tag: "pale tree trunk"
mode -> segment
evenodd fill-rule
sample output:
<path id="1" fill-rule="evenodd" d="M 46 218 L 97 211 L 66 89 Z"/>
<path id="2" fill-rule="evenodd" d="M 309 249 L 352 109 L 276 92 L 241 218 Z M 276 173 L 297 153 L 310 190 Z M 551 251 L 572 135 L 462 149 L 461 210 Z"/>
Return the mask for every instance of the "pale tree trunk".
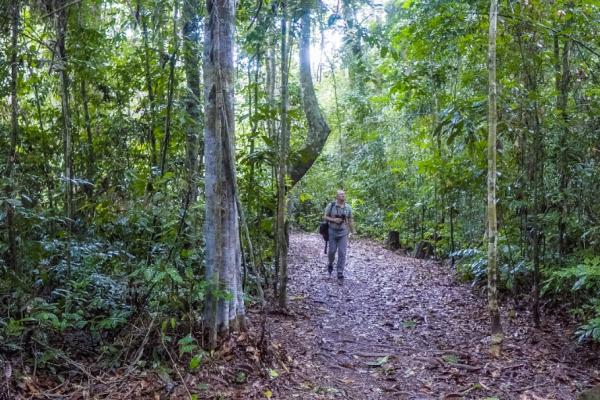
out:
<path id="1" fill-rule="evenodd" d="M 204 316 L 209 335 L 209 346 L 215 349 L 219 336 L 236 329 L 245 329 L 245 311 L 243 297 L 241 270 L 241 258 L 239 234 L 234 147 L 234 90 L 233 39 L 235 24 L 235 2 L 231 0 L 206 0 L 207 20 L 205 28 L 204 65 L 205 100 L 205 146 L 204 150 L 205 162 L 205 260 L 206 280 L 210 284 L 205 305 Z"/>
<path id="2" fill-rule="evenodd" d="M 69 80 L 67 68 L 66 42 L 66 37 L 68 13 L 68 7 L 59 0 L 54 1 L 56 33 L 57 37 L 57 62 L 54 68 L 59 72 L 62 116 L 63 156 L 65 195 L 65 207 L 67 231 L 67 247 L 66 251 L 67 273 L 67 280 L 70 275 L 71 267 L 71 248 L 73 208 L 72 203 L 73 192 L 72 155 L 72 137 L 71 114 L 69 98 Z"/>
<path id="3" fill-rule="evenodd" d="M 8 183 L 5 189 L 7 198 L 10 199 L 14 198 L 14 169 L 16 161 L 16 153 L 19 129 L 18 120 L 18 59 L 17 55 L 18 49 L 18 38 L 20 11 L 20 2 L 16 0 L 12 1 L 11 20 L 11 55 L 10 59 L 11 69 L 10 87 L 11 99 L 11 120 L 10 143 L 5 174 Z M 6 217 L 8 233 L 8 251 L 6 255 L 6 263 L 12 272 L 19 273 L 17 250 L 17 233 L 15 219 L 15 212 L 14 205 L 10 201 L 6 201 Z"/>
<path id="4" fill-rule="evenodd" d="M 488 198 L 487 210 L 488 224 L 488 266 L 487 270 L 488 284 L 488 306 L 490 314 L 491 328 L 491 353 L 496 356 L 500 355 L 503 338 L 497 295 L 497 226 L 496 203 L 496 184 L 497 129 L 497 92 L 496 69 L 496 44 L 498 9 L 498 0 L 491 0 L 489 22 L 489 49 L 488 58 L 489 80 L 489 123 L 488 146 L 488 180 L 487 184 Z"/>
<path id="5" fill-rule="evenodd" d="M 184 100 L 186 112 L 189 120 L 187 121 L 185 130 L 186 142 L 186 157 L 188 173 L 188 194 L 190 203 L 194 203 L 198 197 L 199 176 L 201 167 L 200 155 L 203 153 L 201 137 L 202 123 L 202 118 L 200 106 L 200 100 L 201 96 L 200 87 L 200 69 L 199 48 L 198 41 L 200 33 L 198 10 L 199 8 L 199 0 L 184 0 L 183 11 L 183 60 L 186 77 L 187 92 Z"/>
<path id="6" fill-rule="evenodd" d="M 320 109 L 318 101 L 314 89 L 311 70 L 310 49 L 311 24 L 310 15 L 310 9 L 308 6 L 304 9 L 301 21 L 300 62 L 300 79 L 302 94 L 303 108 L 308 122 L 309 130 L 305 142 L 295 155 L 290 167 L 290 177 L 293 185 L 297 183 L 308 171 L 320 154 L 330 133 L 330 129 Z"/>
<path id="7" fill-rule="evenodd" d="M 281 104 L 280 117 L 281 121 L 279 141 L 279 153 L 277 175 L 277 255 L 279 270 L 279 281 L 278 294 L 279 306 L 283 308 L 287 307 L 287 259 L 288 247 L 287 243 L 286 208 L 286 167 L 288 158 L 289 144 L 289 122 L 288 111 L 289 103 L 288 80 L 288 52 L 287 15 L 287 4 L 284 0 L 281 5 L 282 6 L 281 27 Z"/>

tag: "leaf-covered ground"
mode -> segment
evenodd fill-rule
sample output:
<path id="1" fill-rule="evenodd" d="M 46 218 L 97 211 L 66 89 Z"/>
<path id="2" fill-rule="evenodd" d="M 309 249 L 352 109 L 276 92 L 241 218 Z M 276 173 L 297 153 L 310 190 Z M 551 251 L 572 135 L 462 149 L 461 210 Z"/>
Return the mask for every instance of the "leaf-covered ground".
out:
<path id="1" fill-rule="evenodd" d="M 422 261 L 396 254 L 370 241 L 350 241 L 345 283 L 339 285 L 336 278 L 329 278 L 325 272 L 325 256 L 322 252 L 322 240 L 316 235 L 295 233 L 291 238 L 290 261 L 290 298 L 292 317 L 273 318 L 270 322 L 274 344 L 286 348 L 293 367 L 288 376 L 281 376 L 273 394 L 280 398 L 416 399 L 487 398 L 510 399 L 574 399 L 581 390 L 599 382 L 598 359 L 587 347 L 575 345 L 570 328 L 551 315 L 545 315 L 542 331 L 533 330 L 528 313 L 524 311 L 513 316 L 502 315 L 506 338 L 502 358 L 494 359 L 488 353 L 488 321 L 484 298 L 475 295 L 469 285 L 458 283 L 449 269 L 431 261 Z"/>
<path id="2" fill-rule="evenodd" d="M 143 340 L 134 347 L 133 364 L 112 368 L 101 366 L 91 358 L 71 359 L 63 356 L 60 375 L 21 367 L 19 358 L 4 362 L 4 373 L 0 383 L 0 399 L 154 399 L 329 399 L 515 399 L 528 400 L 551 399 L 575 399 L 578 392 L 600 383 L 598 355 L 586 346 L 578 346 L 573 339 L 572 328 L 564 323 L 564 318 L 544 315 L 543 330 L 532 329 L 529 315 L 524 311 L 502 316 L 506 336 L 502 358 L 494 359 L 488 353 L 488 322 L 484 297 L 474 294 L 470 286 L 456 281 L 450 269 L 432 261 L 421 261 L 394 253 L 371 241 L 351 240 L 344 284 L 326 274 L 322 239 L 315 234 L 293 233 L 290 245 L 290 308 L 285 314 L 271 308 L 263 312 L 255 307 L 249 311 L 249 331 L 228 338 L 217 353 L 205 357 L 196 371 L 189 370 L 189 357 L 178 355 L 175 347 L 166 345 L 152 322 L 131 327 Z M 154 365 L 150 354 L 159 353 L 172 362 Z"/>

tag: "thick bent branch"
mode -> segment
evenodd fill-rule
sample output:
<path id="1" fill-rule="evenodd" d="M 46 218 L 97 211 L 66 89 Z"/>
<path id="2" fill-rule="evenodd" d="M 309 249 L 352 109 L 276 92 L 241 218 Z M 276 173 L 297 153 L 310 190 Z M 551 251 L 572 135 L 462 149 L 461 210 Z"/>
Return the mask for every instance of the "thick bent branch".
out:
<path id="1" fill-rule="evenodd" d="M 292 155 L 289 167 L 289 173 L 293 186 L 303 177 L 313 164 L 321 152 L 330 133 L 330 129 L 319 106 L 313 84 L 311 72 L 310 53 L 310 37 L 311 31 L 310 22 L 310 11 L 308 6 L 301 19 L 300 62 L 300 80 L 302 92 L 303 107 L 308 122 L 309 130 L 305 141 L 301 148 Z"/>

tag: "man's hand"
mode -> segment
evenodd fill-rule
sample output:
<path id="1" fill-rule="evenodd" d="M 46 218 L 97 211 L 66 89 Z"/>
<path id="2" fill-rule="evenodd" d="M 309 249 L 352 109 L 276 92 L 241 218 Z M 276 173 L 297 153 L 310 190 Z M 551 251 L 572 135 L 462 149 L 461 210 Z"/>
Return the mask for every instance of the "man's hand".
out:
<path id="1" fill-rule="evenodd" d="M 335 218 L 334 217 L 333 222 L 337 224 L 341 224 L 343 221 L 343 219 L 341 218 Z"/>

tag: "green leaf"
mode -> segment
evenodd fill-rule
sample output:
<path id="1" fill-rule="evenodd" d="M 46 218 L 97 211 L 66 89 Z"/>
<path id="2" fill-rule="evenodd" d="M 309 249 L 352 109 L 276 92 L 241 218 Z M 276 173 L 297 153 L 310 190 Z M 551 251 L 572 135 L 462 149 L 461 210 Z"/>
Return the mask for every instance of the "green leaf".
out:
<path id="1" fill-rule="evenodd" d="M 417 324 L 416 321 L 412 320 L 405 320 L 407 321 L 403 321 L 403 327 L 408 329 L 412 329 L 416 328 Z"/>
<path id="2" fill-rule="evenodd" d="M 184 345 L 179 347 L 180 356 L 184 354 L 192 353 L 198 349 L 198 346 L 194 344 L 189 344 L 191 345 Z"/>
<path id="3" fill-rule="evenodd" d="M 447 354 L 441 357 L 447 363 L 451 364 L 455 364 L 459 363 L 459 360 L 457 356 L 452 354 Z"/>
<path id="4" fill-rule="evenodd" d="M 202 354 L 198 354 L 194 356 L 193 356 L 190 361 L 188 367 L 189 365 L 189 369 L 194 370 L 198 368 L 200 366 L 203 356 Z"/>
<path id="5" fill-rule="evenodd" d="M 247 376 L 245 372 L 241 371 L 239 371 L 236 376 L 235 378 L 235 382 L 239 384 L 246 382 L 247 378 Z"/>
<path id="6" fill-rule="evenodd" d="M 194 343 L 194 341 L 195 341 L 191 335 L 192 334 L 188 334 L 188 335 L 182 338 L 178 341 L 178 345 L 182 346 L 183 345 L 188 345 Z"/>
<path id="7" fill-rule="evenodd" d="M 183 284 L 184 280 L 183 279 L 177 270 L 173 268 L 167 268 L 166 273 L 170 276 L 173 281 L 179 284 Z"/>

